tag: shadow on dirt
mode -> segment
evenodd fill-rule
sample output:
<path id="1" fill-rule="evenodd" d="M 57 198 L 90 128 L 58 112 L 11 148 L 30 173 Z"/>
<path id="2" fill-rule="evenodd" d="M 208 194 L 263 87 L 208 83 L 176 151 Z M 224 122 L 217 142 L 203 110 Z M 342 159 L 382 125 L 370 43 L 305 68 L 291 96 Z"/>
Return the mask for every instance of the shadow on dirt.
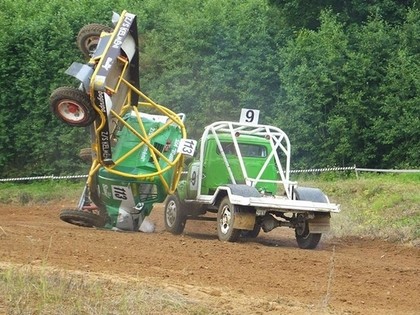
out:
<path id="1" fill-rule="evenodd" d="M 243 244 L 257 244 L 268 247 L 296 248 L 298 247 L 295 240 L 287 237 L 278 237 L 271 239 L 267 237 L 247 238 L 244 237 L 239 239 L 236 243 Z M 217 234 L 213 234 L 196 232 L 185 232 L 183 236 L 188 238 L 201 240 L 208 241 L 218 241 Z"/>

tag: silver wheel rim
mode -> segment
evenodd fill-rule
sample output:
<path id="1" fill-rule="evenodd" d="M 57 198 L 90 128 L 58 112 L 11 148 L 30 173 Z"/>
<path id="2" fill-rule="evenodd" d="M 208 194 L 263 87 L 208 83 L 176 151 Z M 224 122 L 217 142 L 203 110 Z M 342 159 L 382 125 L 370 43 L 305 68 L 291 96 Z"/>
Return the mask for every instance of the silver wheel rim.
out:
<path id="1" fill-rule="evenodd" d="M 58 104 L 57 109 L 58 113 L 66 120 L 72 122 L 80 122 L 85 120 L 86 114 L 82 107 L 78 104 L 73 101 L 69 100 L 64 100 Z"/>
<path id="2" fill-rule="evenodd" d="M 228 205 L 224 205 L 221 212 L 221 216 L 219 221 L 220 229 L 221 233 L 226 234 L 229 232 L 231 223 L 232 221 L 232 213 L 230 208 Z"/>
<path id="3" fill-rule="evenodd" d="M 177 213 L 176 205 L 175 201 L 172 200 L 167 204 L 166 209 L 166 221 L 168 226 L 171 227 L 173 226 L 176 219 L 176 211 Z"/>

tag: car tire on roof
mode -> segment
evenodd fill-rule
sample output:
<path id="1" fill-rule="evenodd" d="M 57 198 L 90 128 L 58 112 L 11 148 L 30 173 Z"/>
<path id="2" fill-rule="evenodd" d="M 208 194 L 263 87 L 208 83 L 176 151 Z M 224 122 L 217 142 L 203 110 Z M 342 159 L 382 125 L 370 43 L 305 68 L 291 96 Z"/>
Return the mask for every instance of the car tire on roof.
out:
<path id="1" fill-rule="evenodd" d="M 54 90 L 50 97 L 50 103 L 52 112 L 56 115 L 58 119 L 71 126 L 82 127 L 86 127 L 93 123 L 97 116 L 97 113 L 93 107 L 87 94 L 80 90 L 72 87 L 61 87 L 55 90 Z"/>
<path id="2" fill-rule="evenodd" d="M 85 57 L 89 59 L 92 56 L 96 49 L 102 32 L 106 32 L 110 33 L 114 30 L 110 27 L 99 24 L 93 23 L 95 24 L 88 24 L 81 28 L 78 34 L 76 39 L 77 45 L 82 52 Z"/>
<path id="3" fill-rule="evenodd" d="M 79 156 L 83 161 L 91 163 L 93 158 L 93 152 L 92 148 L 88 147 L 90 148 L 82 148 L 79 152 Z"/>

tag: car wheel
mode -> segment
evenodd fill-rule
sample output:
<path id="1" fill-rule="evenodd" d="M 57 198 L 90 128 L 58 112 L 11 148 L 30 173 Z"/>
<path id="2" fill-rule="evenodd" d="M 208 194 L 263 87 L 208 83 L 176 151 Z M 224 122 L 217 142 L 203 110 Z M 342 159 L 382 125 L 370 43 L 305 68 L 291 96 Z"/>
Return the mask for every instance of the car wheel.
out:
<path id="1" fill-rule="evenodd" d="M 315 249 L 320 241 L 323 233 L 309 233 L 309 227 L 307 217 L 303 214 L 297 214 L 297 224 L 295 228 L 295 235 L 299 248 L 306 249 Z M 307 187 L 297 187 L 294 192 L 297 200 L 311 201 L 314 202 L 327 203 L 329 202 L 327 197 L 321 190 L 317 188 Z"/>
<path id="2" fill-rule="evenodd" d="M 218 211 L 217 218 L 217 231 L 219 240 L 222 241 L 234 242 L 238 240 L 239 237 L 242 230 L 233 228 L 234 224 L 235 217 L 234 213 L 238 206 L 231 204 L 229 197 L 225 197 L 220 204 Z"/>
<path id="3" fill-rule="evenodd" d="M 88 95 L 82 91 L 71 87 L 62 87 L 53 91 L 50 97 L 51 110 L 59 119 L 70 126 L 85 127 L 93 123 L 97 116 L 96 112 L 92 106 Z"/>
<path id="4" fill-rule="evenodd" d="M 91 58 L 96 49 L 99 42 L 100 36 L 103 31 L 110 33 L 114 30 L 110 27 L 99 24 L 88 24 L 81 28 L 77 36 L 77 45 L 83 54 L 87 58 Z"/>
<path id="5" fill-rule="evenodd" d="M 186 222 L 186 217 L 185 210 L 182 205 L 182 204 L 177 195 L 169 195 L 166 199 L 165 203 L 164 214 L 165 229 L 173 234 L 177 235 L 181 234 L 184 230 Z"/>
<path id="6" fill-rule="evenodd" d="M 298 214 L 297 219 L 297 225 L 295 229 L 295 235 L 299 248 L 304 249 L 312 249 L 316 248 L 321 238 L 322 234 L 320 233 L 310 233 L 309 230 L 308 222 L 305 216 L 301 214 Z"/>
<path id="7" fill-rule="evenodd" d="M 88 162 L 92 162 L 92 152 L 93 154 L 92 148 L 82 148 L 79 153 L 79 157 L 84 161 Z"/>
<path id="8" fill-rule="evenodd" d="M 75 209 L 65 209 L 60 212 L 60 219 L 68 223 L 84 227 L 103 227 L 105 224 L 105 220 L 100 216 L 94 213 L 87 211 Z"/>

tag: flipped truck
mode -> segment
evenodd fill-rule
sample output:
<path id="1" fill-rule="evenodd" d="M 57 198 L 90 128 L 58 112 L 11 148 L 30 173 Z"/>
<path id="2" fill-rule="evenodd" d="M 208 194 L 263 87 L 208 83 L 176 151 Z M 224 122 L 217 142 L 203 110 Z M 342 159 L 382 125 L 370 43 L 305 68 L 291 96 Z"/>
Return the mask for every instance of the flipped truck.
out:
<path id="1" fill-rule="evenodd" d="M 258 124 L 259 111 L 244 108 L 239 122 L 219 121 L 205 127 L 196 154 L 188 166 L 188 170 L 181 179 L 174 193 L 168 195 L 165 201 L 164 212 L 165 229 L 173 234 L 182 234 L 188 220 L 216 220 L 218 238 L 222 241 L 235 242 L 241 237 L 257 237 L 261 230 L 268 232 L 278 227 L 286 227 L 294 229 L 298 246 L 303 249 L 313 249 L 317 247 L 323 233 L 329 231 L 331 214 L 340 212 L 339 204 L 330 203 L 328 197 L 318 188 L 300 187 L 298 183 L 290 180 L 291 145 L 286 133 L 277 127 Z"/>
<path id="2" fill-rule="evenodd" d="M 91 166 L 82 196 L 75 208 L 63 209 L 60 213 L 60 219 L 71 224 L 87 227 L 94 227 L 130 231 L 138 231 L 146 217 L 150 214 L 155 203 L 164 201 L 167 194 L 174 192 L 180 178 L 184 159 L 183 146 L 187 141 L 184 123 L 185 115 L 181 113 L 176 113 L 166 107 L 156 103 L 139 90 L 139 58 L 136 16 L 124 10 L 121 14 L 114 13 L 112 19 L 113 26 L 94 24 L 85 25 L 78 33 L 77 44 L 87 61 L 86 63 L 74 62 L 65 72 L 79 81 L 77 86 L 66 86 L 55 89 L 50 96 L 50 108 L 57 118 L 69 126 L 86 128 L 90 139 L 91 147 L 83 150 L 83 156 L 91 161 Z"/>

